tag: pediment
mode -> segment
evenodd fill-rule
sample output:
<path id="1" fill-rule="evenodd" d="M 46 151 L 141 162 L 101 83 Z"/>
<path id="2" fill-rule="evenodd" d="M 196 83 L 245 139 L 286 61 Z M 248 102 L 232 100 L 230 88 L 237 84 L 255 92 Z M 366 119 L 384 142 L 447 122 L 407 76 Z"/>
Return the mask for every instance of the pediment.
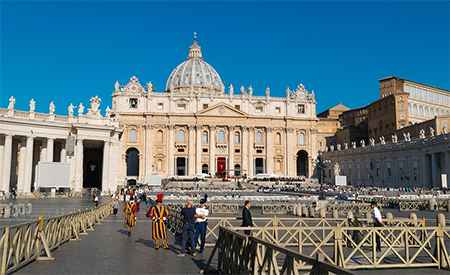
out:
<path id="1" fill-rule="evenodd" d="M 195 113 L 195 115 L 200 116 L 214 116 L 235 117 L 248 117 L 248 114 L 229 105 L 225 103 L 218 103 L 218 104 L 211 106 L 208 108 Z"/>

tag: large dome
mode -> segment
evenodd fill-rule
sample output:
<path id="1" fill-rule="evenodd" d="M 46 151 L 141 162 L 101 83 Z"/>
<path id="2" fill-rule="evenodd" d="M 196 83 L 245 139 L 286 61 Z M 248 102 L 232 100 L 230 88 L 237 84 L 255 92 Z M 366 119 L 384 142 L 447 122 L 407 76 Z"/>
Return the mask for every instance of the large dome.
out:
<path id="1" fill-rule="evenodd" d="M 172 72 L 168 79 L 165 90 L 167 92 L 188 92 L 192 89 L 198 92 L 216 92 L 220 93 L 224 92 L 224 87 L 220 77 L 214 68 L 203 60 L 201 49 L 196 40 L 196 36 L 194 36 L 194 42 L 189 51 L 187 60 L 176 67 Z"/>

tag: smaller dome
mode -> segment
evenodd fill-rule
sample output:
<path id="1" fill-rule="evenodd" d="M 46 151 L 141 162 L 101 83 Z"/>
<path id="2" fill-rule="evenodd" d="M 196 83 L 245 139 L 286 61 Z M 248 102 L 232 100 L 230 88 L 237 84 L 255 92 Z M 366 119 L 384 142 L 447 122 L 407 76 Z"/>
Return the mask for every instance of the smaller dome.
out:
<path id="1" fill-rule="evenodd" d="M 189 51 L 187 60 L 176 67 L 172 72 L 168 79 L 165 91 L 168 92 L 183 92 L 183 90 L 187 91 L 191 88 L 200 88 L 207 92 L 224 92 L 224 87 L 219 75 L 213 67 L 202 59 L 201 47 L 197 43 L 195 35 L 194 37 L 194 42 Z"/>

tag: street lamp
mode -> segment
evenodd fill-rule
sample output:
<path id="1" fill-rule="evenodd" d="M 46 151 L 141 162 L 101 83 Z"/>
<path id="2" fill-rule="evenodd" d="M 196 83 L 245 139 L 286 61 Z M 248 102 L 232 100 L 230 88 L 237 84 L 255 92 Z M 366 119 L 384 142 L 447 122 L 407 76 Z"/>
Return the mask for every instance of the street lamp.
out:
<path id="1" fill-rule="evenodd" d="M 332 161 L 325 159 L 323 159 L 322 152 L 319 152 L 318 157 L 317 159 L 313 160 L 312 159 L 312 164 L 318 168 L 320 172 L 319 176 L 320 178 L 320 187 L 319 200 L 324 200 L 326 199 L 326 195 L 324 190 L 323 189 L 323 185 L 324 173 L 323 173 L 327 164 L 328 164 Z"/>

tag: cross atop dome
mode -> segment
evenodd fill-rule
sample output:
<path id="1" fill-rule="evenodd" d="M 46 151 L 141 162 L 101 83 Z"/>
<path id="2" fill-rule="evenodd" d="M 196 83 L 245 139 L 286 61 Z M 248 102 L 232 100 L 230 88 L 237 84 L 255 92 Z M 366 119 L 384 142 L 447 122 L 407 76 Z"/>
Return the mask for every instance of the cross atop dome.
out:
<path id="1" fill-rule="evenodd" d="M 189 49 L 188 58 L 186 59 L 197 58 L 202 59 L 202 54 L 200 45 L 199 47 L 196 40 L 197 38 L 197 34 L 198 33 L 194 32 L 194 42 L 192 46 L 190 46 L 190 51 Z"/>

